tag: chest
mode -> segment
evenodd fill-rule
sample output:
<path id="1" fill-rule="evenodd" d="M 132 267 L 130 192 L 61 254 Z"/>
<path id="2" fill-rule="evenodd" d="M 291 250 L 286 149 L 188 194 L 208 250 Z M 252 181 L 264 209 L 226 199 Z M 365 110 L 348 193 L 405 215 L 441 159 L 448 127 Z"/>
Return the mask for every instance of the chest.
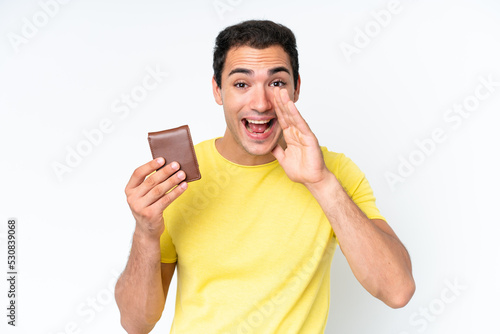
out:
<path id="1" fill-rule="evenodd" d="M 315 250 L 323 247 L 332 238 L 333 232 L 329 223 L 317 202 L 304 186 L 275 175 L 265 175 L 254 180 L 243 179 L 235 180 L 240 176 L 232 174 L 232 179 L 218 178 L 209 179 L 193 188 L 190 194 L 176 205 L 169 216 L 172 220 L 169 230 L 178 255 L 178 266 L 189 268 L 204 268 L 208 262 L 212 269 L 217 272 L 248 274 L 250 269 L 256 266 L 271 273 L 291 259 L 296 259 L 298 263 L 314 255 Z"/>

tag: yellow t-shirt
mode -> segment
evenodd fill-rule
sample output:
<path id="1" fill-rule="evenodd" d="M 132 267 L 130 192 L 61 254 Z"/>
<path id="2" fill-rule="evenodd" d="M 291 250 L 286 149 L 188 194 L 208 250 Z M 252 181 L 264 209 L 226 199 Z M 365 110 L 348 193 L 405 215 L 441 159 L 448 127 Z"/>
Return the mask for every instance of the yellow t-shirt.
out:
<path id="1" fill-rule="evenodd" d="M 242 333 L 277 334 L 303 333 L 310 334 L 323 333 L 327 322 L 330 294 L 330 266 L 337 243 L 333 229 L 316 200 L 302 184 L 291 182 L 277 161 L 257 166 L 243 166 L 232 163 L 219 155 L 213 139 L 198 144 L 195 148 L 202 176 L 201 180 L 190 183 L 187 190 L 164 211 L 166 229 L 161 238 L 161 261 L 165 263 L 177 262 L 178 278 L 176 306 L 171 333 L 237 334 Z M 322 146 L 325 164 L 337 177 L 350 196 L 368 217 L 383 219 L 375 205 L 373 193 L 364 175 L 354 163 L 342 154 L 330 152 Z"/>

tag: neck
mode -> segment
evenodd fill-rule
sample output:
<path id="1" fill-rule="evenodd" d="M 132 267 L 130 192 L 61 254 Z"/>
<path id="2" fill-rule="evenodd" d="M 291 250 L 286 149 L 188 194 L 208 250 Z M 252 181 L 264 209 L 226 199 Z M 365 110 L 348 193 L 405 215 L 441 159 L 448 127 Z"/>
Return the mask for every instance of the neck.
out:
<path id="1" fill-rule="evenodd" d="M 265 164 L 273 161 L 277 159 L 270 152 L 264 155 L 254 155 L 248 152 L 238 143 L 236 143 L 234 139 L 227 129 L 226 130 L 225 135 L 221 138 L 216 139 L 215 144 L 217 151 L 226 159 L 236 164 L 247 166 L 252 166 Z M 286 143 L 282 135 L 278 142 L 279 145 L 285 149 L 286 147 Z"/>

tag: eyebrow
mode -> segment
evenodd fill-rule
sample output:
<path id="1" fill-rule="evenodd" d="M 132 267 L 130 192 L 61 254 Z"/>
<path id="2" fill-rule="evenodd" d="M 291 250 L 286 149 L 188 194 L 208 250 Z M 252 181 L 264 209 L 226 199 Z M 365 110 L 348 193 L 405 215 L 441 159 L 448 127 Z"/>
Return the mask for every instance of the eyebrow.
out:
<path id="1" fill-rule="evenodd" d="M 240 73 L 252 76 L 254 75 L 254 71 L 249 69 L 243 68 L 236 68 L 232 70 L 229 72 L 228 77 L 232 75 L 233 74 Z M 277 66 L 279 67 L 272 68 L 268 70 L 268 75 L 270 76 L 280 72 L 285 72 L 291 75 L 290 71 L 285 67 L 283 66 Z"/>
<path id="2" fill-rule="evenodd" d="M 281 72 L 285 72 L 290 75 L 291 75 L 290 71 L 286 67 L 282 66 L 277 67 L 273 68 L 268 71 L 268 75 L 272 75 Z"/>

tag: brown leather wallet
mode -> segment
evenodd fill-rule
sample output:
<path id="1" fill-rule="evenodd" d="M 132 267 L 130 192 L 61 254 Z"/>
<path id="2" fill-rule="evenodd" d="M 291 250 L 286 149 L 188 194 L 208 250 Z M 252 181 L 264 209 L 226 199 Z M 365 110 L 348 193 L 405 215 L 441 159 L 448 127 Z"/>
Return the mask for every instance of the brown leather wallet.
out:
<path id="1" fill-rule="evenodd" d="M 191 137 L 188 125 L 184 125 L 179 127 L 157 132 L 148 132 L 148 140 L 154 160 L 159 157 L 163 157 L 166 161 L 164 165 L 157 170 L 159 170 L 169 163 L 176 161 L 180 164 L 180 168 L 186 173 L 186 177 L 185 181 L 188 182 L 199 180 L 201 176 Z"/>

